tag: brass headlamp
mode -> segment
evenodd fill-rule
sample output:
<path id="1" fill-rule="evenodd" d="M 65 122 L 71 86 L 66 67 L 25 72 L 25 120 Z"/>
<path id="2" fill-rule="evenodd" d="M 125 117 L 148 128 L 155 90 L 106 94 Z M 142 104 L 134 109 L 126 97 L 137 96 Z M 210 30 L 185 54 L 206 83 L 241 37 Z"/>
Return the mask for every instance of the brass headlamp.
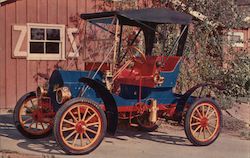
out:
<path id="1" fill-rule="evenodd" d="M 67 100 L 71 99 L 71 95 L 72 97 L 70 89 L 67 87 L 60 87 L 62 88 L 58 88 L 56 91 L 56 100 L 58 104 L 62 104 L 66 102 Z"/>

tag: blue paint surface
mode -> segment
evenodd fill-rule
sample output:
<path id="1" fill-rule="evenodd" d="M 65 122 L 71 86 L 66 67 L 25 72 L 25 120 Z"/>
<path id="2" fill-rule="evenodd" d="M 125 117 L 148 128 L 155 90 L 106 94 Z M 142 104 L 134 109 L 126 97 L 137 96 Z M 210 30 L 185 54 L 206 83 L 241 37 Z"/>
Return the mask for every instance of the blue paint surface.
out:
<path id="1" fill-rule="evenodd" d="M 161 72 L 161 76 L 165 77 L 164 83 L 153 88 L 146 87 L 142 87 L 142 96 L 141 101 L 144 102 L 152 98 L 156 99 L 158 104 L 172 104 L 176 103 L 178 99 L 181 95 L 174 94 L 172 90 L 176 83 L 179 72 L 180 63 L 178 64 L 173 72 Z M 81 77 L 93 76 L 95 72 L 83 71 L 75 71 L 55 70 L 51 76 L 49 83 L 50 83 L 49 91 L 49 95 L 52 99 L 52 103 L 56 110 L 60 108 L 61 104 L 60 106 L 55 100 L 55 93 L 53 90 L 54 86 L 58 85 L 59 87 L 66 86 L 70 89 L 72 94 L 72 98 L 78 97 L 80 91 L 85 85 L 78 81 Z M 117 106 L 132 106 L 138 102 L 139 94 L 139 86 L 129 85 L 121 85 L 121 90 L 118 95 L 112 94 L 116 102 Z M 83 97 L 88 98 L 100 104 L 104 104 L 103 103 L 102 99 L 96 94 L 94 90 L 89 88 L 86 92 Z M 94 79 L 95 80 L 102 84 L 102 73 L 98 73 Z"/>

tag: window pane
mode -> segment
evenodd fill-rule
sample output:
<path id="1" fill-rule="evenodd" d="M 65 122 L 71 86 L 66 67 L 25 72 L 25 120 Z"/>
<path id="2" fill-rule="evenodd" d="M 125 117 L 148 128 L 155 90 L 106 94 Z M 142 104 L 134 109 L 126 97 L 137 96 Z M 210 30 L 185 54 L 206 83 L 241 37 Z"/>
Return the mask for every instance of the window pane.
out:
<path id="1" fill-rule="evenodd" d="M 37 28 L 31 28 L 31 40 L 44 40 L 45 38 L 44 39 L 45 34 L 45 30 L 43 29 L 38 28 L 40 29 Z"/>
<path id="2" fill-rule="evenodd" d="M 59 43 L 49 42 L 47 42 L 46 45 L 46 53 L 49 54 L 59 54 Z"/>
<path id="3" fill-rule="evenodd" d="M 30 42 L 30 53 L 39 53 L 43 54 L 44 52 L 44 43 L 42 42 Z"/>
<path id="4" fill-rule="evenodd" d="M 240 43 L 241 41 L 241 37 L 239 36 L 238 36 L 235 35 L 231 36 L 231 42 L 236 43 Z"/>
<path id="5" fill-rule="evenodd" d="M 60 40 L 60 30 L 58 29 L 49 29 L 45 30 L 47 31 L 47 40 Z"/>

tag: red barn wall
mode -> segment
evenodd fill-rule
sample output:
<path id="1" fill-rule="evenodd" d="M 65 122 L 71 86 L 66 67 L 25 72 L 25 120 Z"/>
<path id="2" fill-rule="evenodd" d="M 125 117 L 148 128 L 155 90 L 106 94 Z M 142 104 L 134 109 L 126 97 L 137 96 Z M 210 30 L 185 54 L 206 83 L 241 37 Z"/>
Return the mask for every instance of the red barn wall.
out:
<path id="1" fill-rule="evenodd" d="M 26 59 L 12 58 L 12 41 L 18 40 L 12 34 L 12 26 L 17 24 L 18 25 L 26 25 L 26 23 L 34 23 L 57 24 L 64 24 L 67 26 L 73 26 L 68 17 L 76 15 L 76 13 L 82 13 L 86 12 L 86 10 L 94 12 L 96 8 L 91 8 L 87 7 L 92 5 L 96 2 L 92 0 L 22 0 L 0 7 L 0 108 L 13 108 L 19 98 L 24 94 L 29 91 L 35 90 L 37 86 L 42 79 L 37 80 L 36 73 L 46 73 L 50 74 L 54 69 L 55 65 L 59 61 L 31 61 Z M 66 41 L 66 50 L 69 50 L 70 45 L 68 41 Z M 62 61 L 61 63 L 69 62 L 67 61 Z"/>
<path id="2" fill-rule="evenodd" d="M 51 74 L 57 64 L 63 67 L 67 66 L 70 69 L 75 69 L 76 65 L 68 66 L 72 62 L 68 60 L 64 61 L 35 61 L 12 57 L 13 47 L 13 42 L 17 41 L 18 36 L 12 33 L 12 29 L 13 25 L 25 25 L 28 23 L 62 24 L 63 24 L 67 27 L 72 27 L 75 25 L 70 21 L 70 17 L 75 15 L 78 13 L 101 11 L 103 9 L 110 10 L 114 9 L 114 5 L 102 7 L 103 0 L 18 0 L 17 2 L 11 3 L 0 7 L 0 109 L 9 108 L 13 108 L 19 98 L 27 92 L 35 90 L 38 85 L 43 82 L 42 78 L 37 77 L 37 73 Z M 81 59 L 85 57 L 88 52 L 95 50 L 102 50 L 100 46 L 108 40 L 102 39 L 100 40 L 94 39 L 92 40 L 86 41 L 87 47 L 83 49 L 77 62 L 81 65 Z M 144 5 L 152 5 L 147 2 L 149 0 L 138 0 L 136 3 Z M 71 46 L 69 42 L 65 34 L 66 42 L 66 55 Z M 99 58 L 100 61 L 106 55 L 102 54 Z M 98 5 L 98 7 L 94 6 Z"/>

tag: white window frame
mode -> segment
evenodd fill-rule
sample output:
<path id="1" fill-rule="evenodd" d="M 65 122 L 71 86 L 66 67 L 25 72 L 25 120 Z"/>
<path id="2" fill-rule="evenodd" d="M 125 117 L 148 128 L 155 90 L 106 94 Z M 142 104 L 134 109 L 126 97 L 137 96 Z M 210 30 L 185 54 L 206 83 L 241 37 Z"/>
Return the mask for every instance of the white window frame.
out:
<path id="1" fill-rule="evenodd" d="M 27 23 L 27 31 L 28 29 L 27 36 L 27 42 L 28 46 L 27 47 L 27 60 L 65 60 L 65 25 L 54 24 L 50 24 L 32 23 Z M 45 29 L 59 29 L 60 31 L 60 35 L 59 50 L 59 54 L 50 54 L 30 53 L 30 42 L 35 41 L 41 41 L 39 40 L 31 40 L 31 30 L 32 28 Z M 46 40 L 46 37 L 45 40 L 40 40 L 43 42 L 50 42 L 54 40 Z"/>
<path id="2" fill-rule="evenodd" d="M 230 43 L 231 44 L 232 44 L 233 47 L 244 47 L 244 33 L 243 32 L 235 31 L 231 31 L 229 32 L 228 33 L 228 40 Z M 241 41 L 239 42 L 231 43 L 231 35 L 232 36 L 239 36 Z"/>

